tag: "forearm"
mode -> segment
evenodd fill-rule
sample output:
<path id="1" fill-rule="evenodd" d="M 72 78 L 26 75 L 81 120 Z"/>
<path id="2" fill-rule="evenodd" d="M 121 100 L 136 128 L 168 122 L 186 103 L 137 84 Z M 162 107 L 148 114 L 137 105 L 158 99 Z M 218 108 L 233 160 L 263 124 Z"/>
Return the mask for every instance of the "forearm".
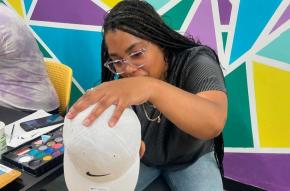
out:
<path id="1" fill-rule="evenodd" d="M 161 111 L 163 115 L 172 122 L 179 128 L 183 131 L 197 138 L 204 139 L 208 139 L 212 138 L 216 136 L 221 132 L 225 122 L 226 118 L 226 110 L 227 106 L 219 104 L 211 100 L 205 98 L 185 91 L 181 89 L 159 80 L 152 80 L 152 88 L 151 95 L 149 101 L 157 107 L 159 111 Z"/>

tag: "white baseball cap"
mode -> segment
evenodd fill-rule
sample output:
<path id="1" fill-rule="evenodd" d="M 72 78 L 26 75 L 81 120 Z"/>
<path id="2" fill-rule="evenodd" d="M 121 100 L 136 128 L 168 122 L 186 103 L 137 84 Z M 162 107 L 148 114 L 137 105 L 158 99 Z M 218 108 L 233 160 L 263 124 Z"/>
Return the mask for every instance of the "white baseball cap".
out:
<path id="1" fill-rule="evenodd" d="M 139 172 L 140 159 L 139 154 L 139 150 L 141 142 L 141 125 L 134 111 L 130 108 L 125 109 L 117 124 L 112 128 L 108 126 L 108 122 L 112 115 L 115 109 L 115 106 L 111 106 L 100 115 L 93 123 L 90 127 L 83 127 L 82 122 L 92 110 L 95 105 L 93 105 L 80 113 L 73 120 L 65 119 L 63 131 L 63 138 L 65 147 L 64 158 L 64 173 L 66 185 L 70 191 L 125 191 L 133 191 L 137 183 Z"/>

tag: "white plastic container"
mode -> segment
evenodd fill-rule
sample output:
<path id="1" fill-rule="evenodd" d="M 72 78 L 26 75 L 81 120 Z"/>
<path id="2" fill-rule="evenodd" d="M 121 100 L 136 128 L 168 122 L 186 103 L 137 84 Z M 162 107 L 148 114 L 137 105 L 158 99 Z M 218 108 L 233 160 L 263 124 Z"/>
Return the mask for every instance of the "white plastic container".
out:
<path id="1" fill-rule="evenodd" d="M 5 125 L 1 120 L 0 123 L 0 159 L 3 152 L 4 153 L 6 151 L 7 147 L 5 133 Z"/>

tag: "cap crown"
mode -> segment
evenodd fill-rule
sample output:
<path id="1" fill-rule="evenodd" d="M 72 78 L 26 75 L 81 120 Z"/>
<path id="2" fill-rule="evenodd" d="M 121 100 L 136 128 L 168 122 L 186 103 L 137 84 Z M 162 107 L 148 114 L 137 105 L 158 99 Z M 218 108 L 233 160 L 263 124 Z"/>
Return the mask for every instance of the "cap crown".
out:
<path id="1" fill-rule="evenodd" d="M 85 127 L 81 124 L 95 106 L 93 105 L 82 112 L 72 120 L 65 119 L 63 134 L 65 147 L 65 151 L 69 155 L 72 162 L 75 167 L 80 173 L 81 175 L 98 182 L 104 182 L 111 181 L 118 178 L 124 174 L 136 160 L 136 156 L 138 155 L 141 141 L 141 125 L 134 111 L 130 108 L 125 109 L 117 124 L 112 128 L 108 126 L 108 122 L 113 113 L 115 106 L 111 106 L 100 115 L 93 123 L 90 127 Z"/>

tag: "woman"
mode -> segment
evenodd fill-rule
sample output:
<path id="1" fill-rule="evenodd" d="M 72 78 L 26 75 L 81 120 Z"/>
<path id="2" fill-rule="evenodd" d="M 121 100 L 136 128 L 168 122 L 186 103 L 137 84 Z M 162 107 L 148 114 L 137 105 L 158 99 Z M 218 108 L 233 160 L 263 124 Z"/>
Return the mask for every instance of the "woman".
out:
<path id="1" fill-rule="evenodd" d="M 162 20 L 152 6 L 143 1 L 122 1 L 115 6 L 106 17 L 103 26 L 104 34 L 102 48 L 102 77 L 103 83 L 89 91 L 77 101 L 66 116 L 71 119 L 91 104 L 98 103 L 97 105 L 83 123 L 88 126 L 107 108 L 113 104 L 117 105 L 115 111 L 109 122 L 110 127 L 115 126 L 125 107 L 132 106 L 137 114 L 142 125 L 142 135 L 143 143 L 140 150 L 142 156 L 138 183 L 135 190 L 143 190 L 158 176 L 162 175 L 172 190 L 223 190 L 222 181 L 219 166 L 222 173 L 222 154 L 223 149 L 221 133 L 224 126 L 227 114 L 227 99 L 223 76 L 217 56 L 211 49 L 201 45 L 181 35 L 168 27 Z M 219 156 L 214 158 L 214 151 Z"/>

